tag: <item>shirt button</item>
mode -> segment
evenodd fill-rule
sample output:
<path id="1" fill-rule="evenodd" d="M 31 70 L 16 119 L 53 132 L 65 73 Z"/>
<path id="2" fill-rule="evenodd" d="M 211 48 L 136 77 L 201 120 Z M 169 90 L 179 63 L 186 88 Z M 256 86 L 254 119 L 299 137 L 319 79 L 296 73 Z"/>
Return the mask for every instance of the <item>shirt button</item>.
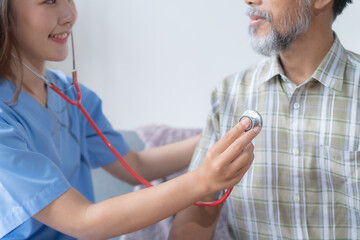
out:
<path id="1" fill-rule="evenodd" d="M 297 149 L 293 149 L 292 152 L 294 155 L 298 155 L 299 154 L 299 150 Z"/>
<path id="2" fill-rule="evenodd" d="M 295 202 L 299 202 L 300 200 L 300 198 L 299 193 L 298 195 L 297 193 L 293 195 L 293 199 Z"/>
<path id="3" fill-rule="evenodd" d="M 293 106 L 295 110 L 298 110 L 300 108 L 300 104 L 299 103 L 295 103 Z"/>

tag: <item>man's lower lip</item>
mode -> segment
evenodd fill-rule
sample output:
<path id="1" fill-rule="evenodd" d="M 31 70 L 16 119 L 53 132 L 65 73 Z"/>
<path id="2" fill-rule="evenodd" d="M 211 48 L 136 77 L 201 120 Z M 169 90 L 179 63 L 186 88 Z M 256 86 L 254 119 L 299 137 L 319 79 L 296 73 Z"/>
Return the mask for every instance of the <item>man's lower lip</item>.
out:
<path id="1" fill-rule="evenodd" d="M 57 38 L 49 37 L 49 39 L 55 42 L 63 44 L 67 42 L 68 38 L 68 37 L 60 39 L 61 38 Z"/>
<path id="2" fill-rule="evenodd" d="M 256 25 L 260 24 L 266 20 L 261 18 L 260 19 L 252 20 L 250 22 L 250 26 L 256 26 Z"/>

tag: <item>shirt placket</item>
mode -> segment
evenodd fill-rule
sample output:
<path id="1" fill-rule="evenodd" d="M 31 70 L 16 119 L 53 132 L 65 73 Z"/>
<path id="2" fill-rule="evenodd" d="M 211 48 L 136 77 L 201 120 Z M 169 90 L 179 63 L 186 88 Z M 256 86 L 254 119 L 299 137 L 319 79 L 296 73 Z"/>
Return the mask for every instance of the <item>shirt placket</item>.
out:
<path id="1" fill-rule="evenodd" d="M 294 84 L 290 84 L 288 90 L 289 90 L 288 95 L 290 96 L 289 107 L 289 134 L 290 132 L 289 141 L 289 150 L 290 171 L 290 191 L 289 200 L 291 207 L 291 214 L 292 222 L 293 234 L 295 238 L 302 239 L 307 238 L 304 234 L 302 226 L 304 226 L 304 218 L 301 217 L 302 207 L 302 198 L 301 200 L 302 193 L 301 189 L 302 183 L 303 178 L 301 169 L 303 168 L 302 157 L 303 153 L 302 152 L 301 143 L 302 135 L 301 137 L 302 127 L 301 113 L 302 105 L 302 95 L 301 93 L 304 88 L 303 86 L 298 87 Z"/>

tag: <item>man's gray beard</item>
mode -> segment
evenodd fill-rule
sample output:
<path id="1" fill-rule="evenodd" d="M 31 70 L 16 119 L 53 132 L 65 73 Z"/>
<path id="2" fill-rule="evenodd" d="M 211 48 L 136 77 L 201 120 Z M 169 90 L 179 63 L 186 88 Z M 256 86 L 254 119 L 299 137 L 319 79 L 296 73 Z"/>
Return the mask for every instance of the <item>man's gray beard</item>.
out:
<path id="1" fill-rule="evenodd" d="M 256 37 L 255 35 L 256 27 L 249 26 L 249 33 L 251 37 L 251 44 L 254 50 L 259 53 L 266 56 L 278 55 L 280 53 L 290 48 L 292 43 L 298 36 L 306 31 L 309 27 L 311 22 L 311 18 L 309 6 L 305 3 L 301 3 L 300 9 L 295 20 L 291 21 L 290 13 L 279 22 L 279 25 L 288 31 L 284 34 L 279 33 L 274 26 L 271 17 L 268 13 L 260 11 L 253 9 L 249 9 L 248 14 L 251 15 L 251 14 L 258 15 L 265 18 L 271 25 L 271 31 L 268 35 L 261 37 Z"/>

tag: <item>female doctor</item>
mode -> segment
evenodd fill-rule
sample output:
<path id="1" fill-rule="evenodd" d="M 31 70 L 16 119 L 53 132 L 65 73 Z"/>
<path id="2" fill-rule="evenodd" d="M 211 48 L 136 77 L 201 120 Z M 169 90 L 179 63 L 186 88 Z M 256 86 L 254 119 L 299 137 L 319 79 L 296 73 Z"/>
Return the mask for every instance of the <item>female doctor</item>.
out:
<path id="1" fill-rule="evenodd" d="M 250 124 L 247 119 L 240 123 L 208 151 L 203 165 L 198 169 L 163 184 L 136 192 L 117 197 L 95 204 L 90 175 L 90 168 L 102 167 L 111 174 L 122 180 L 133 184 L 137 183 L 125 170 L 103 143 L 77 108 L 68 104 L 45 85 L 34 72 L 41 75 L 62 89 L 72 80 L 60 72 L 46 69 L 44 61 L 62 61 L 67 57 L 68 49 L 67 40 L 77 16 L 75 5 L 72 0 L 0 0 L 0 7 L 0 133 L 0 239 L 106 239 L 143 228 L 175 213 L 204 197 L 234 185 L 240 180 L 253 161 L 253 147 L 250 141 L 257 135 L 256 131 L 243 132 Z M 82 103 L 96 123 L 134 170 L 149 180 L 165 176 L 186 167 L 198 138 L 194 138 L 178 143 L 138 153 L 130 150 L 120 134 L 114 131 L 102 112 L 100 98 L 82 85 Z M 76 93 L 73 88 L 64 92 L 71 98 L 76 98 Z M 24 63 L 31 69 L 25 68 Z"/>

